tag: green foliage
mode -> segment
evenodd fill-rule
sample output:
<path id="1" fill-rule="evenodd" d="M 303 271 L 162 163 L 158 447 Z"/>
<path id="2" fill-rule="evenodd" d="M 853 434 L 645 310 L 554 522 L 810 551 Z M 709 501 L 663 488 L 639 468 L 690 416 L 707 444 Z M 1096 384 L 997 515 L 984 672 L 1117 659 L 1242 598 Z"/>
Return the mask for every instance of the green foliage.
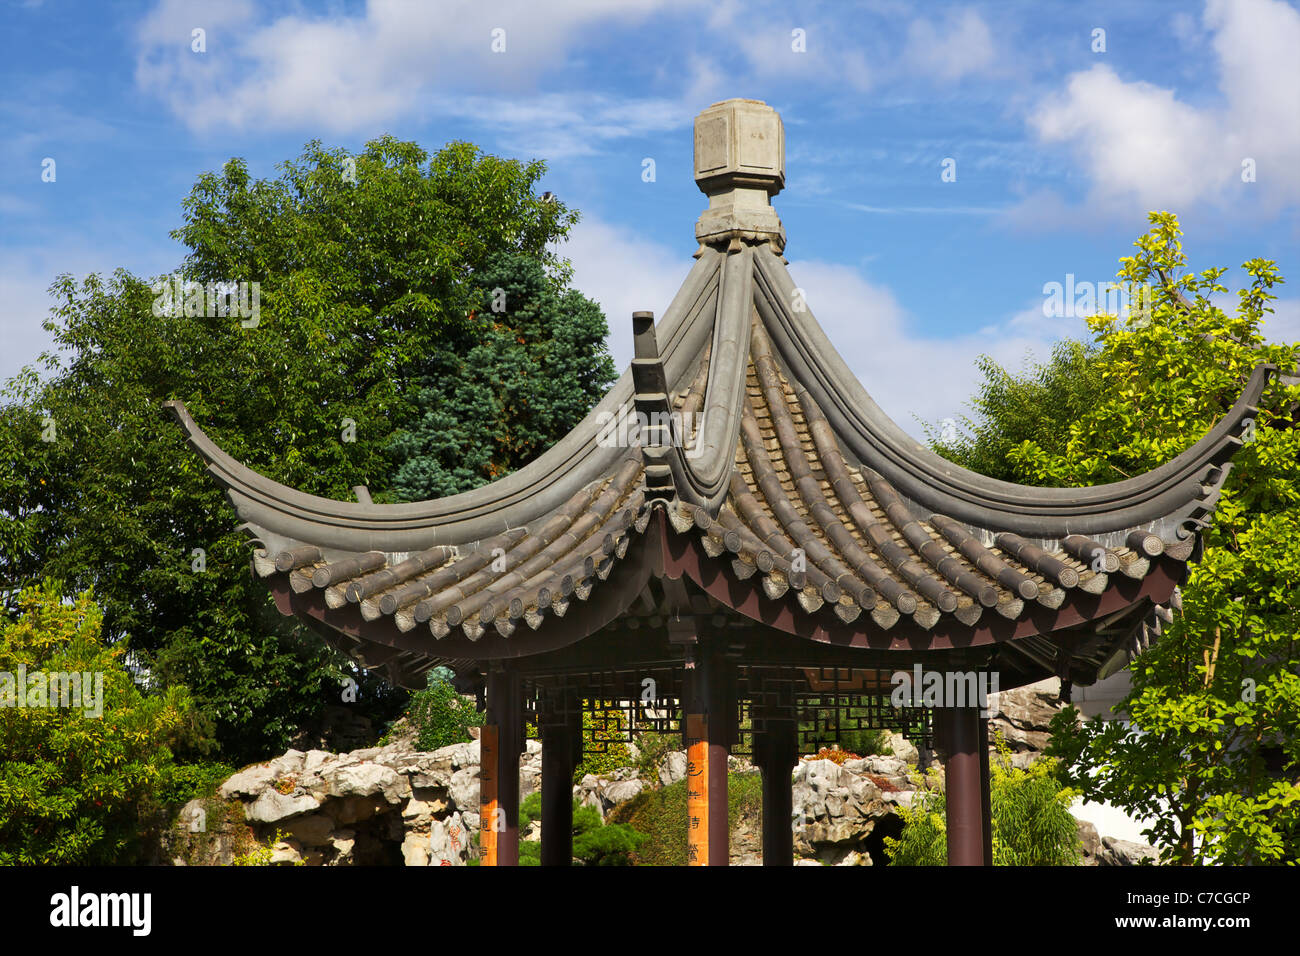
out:
<path id="1" fill-rule="evenodd" d="M 923 426 L 935 452 L 979 473 L 1004 480 L 1020 482 L 1033 481 L 1017 465 L 1011 452 L 1027 442 L 1060 454 L 1072 424 L 1099 400 L 1104 387 L 1093 359 L 1098 352 L 1094 345 L 1067 339 L 1056 343 L 1049 363 L 1028 363 L 1020 375 L 1010 373 L 988 356 L 981 356 L 976 362 L 984 378 L 977 398 L 971 403 L 978 417 L 962 416 L 962 430 L 948 441 L 933 426 Z"/>
<path id="2" fill-rule="evenodd" d="M 277 828 L 273 835 L 269 837 L 265 844 L 257 844 L 245 854 L 236 855 L 231 859 L 230 866 L 242 867 L 257 866 L 271 866 L 275 845 L 285 840 L 285 835 L 281 829 Z M 305 866 L 305 861 L 299 860 L 292 864 L 296 866 Z"/>
<path id="3" fill-rule="evenodd" d="M 0 402 L 0 595 L 50 576 L 78 590 L 94 586 L 110 642 L 125 641 L 161 685 L 185 684 L 214 724 L 224 759 L 240 765 L 283 750 L 295 733 L 316 721 L 348 676 L 361 683 L 355 709 L 382 723 L 405 698 L 378 678 L 355 670 L 295 620 L 282 618 L 248 568 L 249 547 L 219 488 L 159 406 L 165 399 L 183 399 L 199 423 L 232 456 L 274 480 L 316 495 L 350 501 L 353 485 L 366 484 L 381 502 L 402 495 L 389 480 L 395 468 L 416 476 L 426 454 L 433 487 L 486 481 L 556 440 L 580 419 L 610 377 L 597 311 L 566 288 L 568 267 L 548 249 L 565 236 L 577 213 L 532 193 L 545 165 L 484 156 L 468 143 L 454 143 L 433 154 L 386 136 L 354 156 L 312 142 L 273 179 L 254 179 L 241 159 L 200 177 L 183 205 L 183 224 L 173 235 L 188 249 L 180 278 L 201 282 L 260 282 L 258 321 L 170 313 L 150 283 L 120 270 L 109 276 L 59 277 L 51 287 L 54 352 L 10 382 Z M 464 393 L 476 418 L 455 435 L 475 448 L 421 442 L 421 425 Z M 485 278 L 513 290 L 509 312 L 482 342 Z M 495 382 L 504 384 L 490 408 L 478 401 Z M 520 427 L 477 415 L 523 415 Z M 355 441 L 343 440 L 344 419 L 355 421 Z M 206 569 L 194 571 L 195 549 L 203 549 Z M 489 449 L 468 471 L 455 465 Z"/>
<path id="4" fill-rule="evenodd" d="M 469 728 L 483 725 L 484 716 L 477 711 L 473 704 L 458 694 L 443 674 L 435 671 L 428 672 L 426 689 L 413 695 L 406 715 L 417 732 L 416 749 L 430 751 L 454 744 L 472 740 Z"/>
<path id="5" fill-rule="evenodd" d="M 886 756 L 894 755 L 890 740 L 890 732 L 886 730 L 880 730 L 865 729 L 843 731 L 840 736 L 839 747 L 844 750 L 863 756 L 877 755 Z"/>
<path id="6" fill-rule="evenodd" d="M 1076 821 L 1069 809 L 1078 792 L 1062 786 L 1056 777 L 1057 762 L 1041 758 L 1022 771 L 1011 766 L 1009 749 L 999 737 L 997 741 L 998 757 L 990 762 L 990 787 L 993 863 L 999 866 L 1071 866 L 1079 863 L 1080 845 Z M 886 837 L 884 842 L 893 866 L 941 866 L 947 863 L 945 795 L 936 788 L 937 775 L 925 779 L 926 786 L 916 792 L 911 808 L 898 806 L 905 825 L 898 839 Z"/>
<path id="7" fill-rule="evenodd" d="M 605 824 L 595 807 L 586 806 L 575 800 L 573 804 L 573 856 L 581 865 L 592 866 L 631 865 L 632 855 L 647 837 L 626 824 Z M 532 793 L 520 805 L 519 825 L 521 832 L 541 817 L 541 793 Z M 520 865 L 540 865 L 540 841 L 520 841 Z"/>
<path id="8" fill-rule="evenodd" d="M 892 866 L 943 866 L 947 863 L 945 803 L 943 793 L 938 788 L 938 771 L 934 770 L 923 778 L 917 775 L 918 788 L 915 792 L 910 806 L 896 805 L 896 811 L 905 824 L 898 838 L 884 837 L 884 844 Z"/>
<path id="9" fill-rule="evenodd" d="M 574 857 L 587 866 L 631 866 L 633 856 L 646 839 L 645 835 L 626 824 L 607 824 L 592 826 L 579 830 L 576 820 L 579 812 L 575 809 Z M 595 808 L 583 808 L 588 811 L 599 820 L 599 815 Z"/>
<path id="10" fill-rule="evenodd" d="M 146 697 L 120 663 L 121 650 L 101 643 L 102 614 L 88 592 L 67 603 L 56 586 L 47 582 L 41 587 L 24 590 L 15 600 L 16 615 L 0 617 L 0 671 L 11 676 L 10 692 L 17 693 L 16 677 L 23 668 L 28 679 L 28 707 L 0 706 L 0 739 L 5 743 L 0 765 L 0 865 L 61 864 L 95 865 L 127 861 L 140 849 L 140 821 L 160 801 L 185 799 L 209 782 L 214 768 L 180 769 L 173 765 L 173 749 L 202 743 L 204 729 L 186 689 L 176 686 Z M 82 708 L 33 706 L 30 682 L 36 673 L 102 674 L 102 716 L 87 716 L 84 696 Z"/>
<path id="11" fill-rule="evenodd" d="M 468 490 L 511 471 L 532 460 L 585 416 L 614 378 L 613 364 L 603 345 L 608 329 L 599 307 L 576 291 L 563 289 L 536 258 L 518 252 L 495 256 L 473 278 L 480 300 L 468 319 L 449 332 L 446 347 L 428 358 L 414 396 L 419 411 L 408 429 L 395 435 L 389 449 L 397 465 L 393 479 L 394 491 L 403 500 L 437 498 Z"/>
<path id="12" fill-rule="evenodd" d="M 574 782 L 578 783 L 587 774 L 607 774 L 633 763 L 631 752 L 624 741 L 627 723 L 626 713 L 622 709 L 614 708 L 597 714 L 584 708 L 582 715 L 582 725 L 585 755 L 575 768 Z M 603 743 L 604 751 L 591 752 L 593 743 Z"/>
<path id="13" fill-rule="evenodd" d="M 218 786 L 236 772 L 238 768 L 221 762 L 200 761 L 191 763 L 172 763 L 163 765 L 152 791 L 152 800 L 163 807 L 181 806 L 196 798 L 212 798 Z"/>
<path id="14" fill-rule="evenodd" d="M 1131 665 L 1132 691 L 1117 707 L 1129 721 L 1074 723 L 1078 713 L 1069 709 L 1054 722 L 1051 752 L 1062 758 L 1069 782 L 1089 800 L 1105 800 L 1132 814 L 1157 820 L 1146 834 L 1169 862 L 1230 864 L 1269 863 L 1300 860 L 1300 673 L 1294 649 L 1300 605 L 1300 431 L 1294 424 L 1300 388 L 1273 381 L 1237 453 L 1211 524 L 1204 532 L 1205 553 L 1183 588 L 1183 607 L 1155 645 Z M 1235 401 L 1252 370 L 1263 362 L 1293 369 L 1298 346 L 1268 344 L 1263 327 L 1275 286 L 1283 281 L 1272 260 L 1252 259 L 1242 264 L 1246 280 L 1231 316 L 1213 303 L 1226 292 L 1223 267 L 1187 272 L 1177 219 L 1169 213 L 1152 213 L 1150 231 L 1136 242 L 1138 254 L 1121 259 L 1120 282 L 1154 290 L 1148 315 L 1100 316 L 1088 320 L 1096 342 L 1081 374 L 1094 400 L 1073 405 L 1074 386 L 1059 374 L 1048 389 L 1050 407 L 1076 409 L 1051 425 L 1054 435 L 1034 437 L 996 402 L 975 401 L 985 420 L 984 437 L 956 459 L 973 464 L 1003 456 L 1003 477 L 1053 487 L 1118 481 L 1156 468 L 1200 439 Z M 1005 427 L 1012 444 L 995 439 Z"/>
<path id="15" fill-rule="evenodd" d="M 645 841 L 634 854 L 634 862 L 639 865 L 687 866 L 687 782 L 683 780 L 657 790 L 644 790 L 631 800 L 617 806 L 609 814 L 608 823 L 624 823 L 646 836 Z M 730 829 L 734 830 L 741 819 L 752 820 L 756 828 L 761 822 L 761 773 L 728 773 L 728 816 Z"/>
<path id="16" fill-rule="evenodd" d="M 642 779 L 649 780 L 656 779 L 659 765 L 669 753 L 681 748 L 681 736 L 671 733 L 641 732 L 636 735 L 635 741 L 638 752 L 636 766 Z"/>

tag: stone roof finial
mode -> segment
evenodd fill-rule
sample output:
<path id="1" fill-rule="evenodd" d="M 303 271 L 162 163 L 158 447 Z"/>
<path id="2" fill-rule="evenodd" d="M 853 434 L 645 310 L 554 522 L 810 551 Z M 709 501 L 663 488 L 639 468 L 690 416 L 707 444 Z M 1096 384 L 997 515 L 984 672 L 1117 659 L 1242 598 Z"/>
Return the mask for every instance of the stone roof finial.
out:
<path id="1" fill-rule="evenodd" d="M 711 105 L 696 117 L 694 128 L 694 162 L 696 183 L 709 198 L 709 206 L 697 220 L 696 237 L 702 245 L 724 245 L 733 249 L 741 242 L 772 242 L 778 255 L 785 249 L 785 231 L 769 199 L 784 187 L 784 134 L 780 114 L 760 100 L 730 99 Z"/>

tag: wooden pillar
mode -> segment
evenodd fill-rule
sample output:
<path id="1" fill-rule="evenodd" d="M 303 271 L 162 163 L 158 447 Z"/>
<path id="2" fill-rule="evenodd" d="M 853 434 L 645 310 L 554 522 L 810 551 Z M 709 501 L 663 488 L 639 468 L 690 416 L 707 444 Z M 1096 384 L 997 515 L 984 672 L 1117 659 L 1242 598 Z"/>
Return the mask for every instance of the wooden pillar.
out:
<path id="1" fill-rule="evenodd" d="M 952 707 L 941 710 L 945 724 L 945 785 L 948 862 L 949 866 L 979 866 L 985 864 L 983 810 L 978 707 Z"/>
<path id="2" fill-rule="evenodd" d="M 568 866 L 572 864 L 572 846 L 573 774 L 581 755 L 582 742 L 580 701 L 571 697 L 556 702 L 557 714 L 542 726 L 541 835 L 541 865 L 546 866 Z"/>
<path id="3" fill-rule="evenodd" d="M 798 761 L 797 728 L 793 718 L 763 716 L 764 731 L 754 735 L 754 759 L 762 774 L 762 858 L 764 866 L 793 866 L 792 785 L 791 774 Z"/>
<path id="4" fill-rule="evenodd" d="M 688 865 L 725 866 L 729 864 L 729 838 L 727 764 L 734 720 L 735 703 L 726 660 L 721 653 L 695 645 L 689 647 L 686 668 L 685 734 L 688 765 Z"/>
<path id="5" fill-rule="evenodd" d="M 518 675 L 510 669 L 495 669 L 487 674 L 487 720 L 481 732 L 480 793 L 480 845 L 483 852 L 481 866 L 517 866 L 519 857 L 519 757 L 524 745 L 521 687 Z"/>
<path id="6" fill-rule="evenodd" d="M 993 853 L 991 831 L 991 808 L 988 723 L 988 719 L 977 715 L 978 723 L 978 744 L 980 759 L 981 807 L 984 866 L 993 866 Z"/>

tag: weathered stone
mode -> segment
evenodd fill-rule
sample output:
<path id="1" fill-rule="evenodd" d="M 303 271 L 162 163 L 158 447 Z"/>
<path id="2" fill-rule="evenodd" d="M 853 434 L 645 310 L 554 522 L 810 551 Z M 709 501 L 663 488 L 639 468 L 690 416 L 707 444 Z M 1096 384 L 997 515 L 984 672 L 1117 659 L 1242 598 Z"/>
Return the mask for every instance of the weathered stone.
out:
<path id="1" fill-rule="evenodd" d="M 1094 825 L 1089 821 L 1078 820 L 1076 822 L 1081 845 L 1081 864 L 1087 866 L 1097 866 L 1099 862 L 1098 858 L 1102 849 L 1101 839 Z"/>
<path id="2" fill-rule="evenodd" d="M 291 836 L 305 846 L 321 846 L 327 844 L 329 836 L 335 825 L 334 821 L 327 815 L 320 813 L 314 813 L 304 816 L 296 817 L 288 822 L 287 829 Z"/>
<path id="3" fill-rule="evenodd" d="M 447 820 L 435 820 L 430 824 L 428 835 L 425 842 L 430 852 L 428 865 L 464 865 L 465 856 L 469 846 L 469 836 L 466 823 L 461 815 L 453 813 Z"/>
<path id="4" fill-rule="evenodd" d="M 873 862 L 869 854 L 854 850 L 850 850 L 833 865 L 838 866 L 872 866 Z"/>
<path id="5" fill-rule="evenodd" d="M 336 756 L 326 751 L 318 750 L 311 750 L 306 755 L 301 769 L 305 773 L 309 773 L 318 770 L 328 762 L 335 759 Z"/>
<path id="6" fill-rule="evenodd" d="M 389 803 L 398 803 L 410 794 L 410 785 L 407 779 L 389 767 L 374 763 L 358 763 L 344 766 L 329 778 L 328 792 L 333 796 L 340 797 L 381 795 Z"/>
<path id="7" fill-rule="evenodd" d="M 304 794 L 293 796 L 283 794 L 272 788 L 264 790 L 252 805 L 246 808 L 246 816 L 249 821 L 260 823 L 274 823 L 291 817 L 316 811 L 320 805 L 318 801 L 309 795 Z"/>
<path id="8" fill-rule="evenodd" d="M 237 797 L 255 797 L 261 794 L 276 777 L 276 771 L 267 763 L 248 767 L 238 772 L 226 780 L 218 790 L 218 795 L 223 799 L 231 799 Z"/>
<path id="9" fill-rule="evenodd" d="M 405 866 L 428 866 L 430 862 L 429 840 L 421 838 L 419 834 L 409 831 L 402 842 L 401 850 Z"/>
<path id="10" fill-rule="evenodd" d="M 607 806 L 611 807 L 636 797 L 644 788 L 644 782 L 638 778 L 612 782 L 604 788 L 602 797 Z"/>
<path id="11" fill-rule="evenodd" d="M 475 740 L 467 743 L 459 743 L 433 752 L 450 760 L 452 769 L 459 770 L 468 767 L 478 767 L 481 761 L 479 741 Z"/>
<path id="12" fill-rule="evenodd" d="M 1148 845 L 1110 837 L 1102 837 L 1102 850 L 1098 858 L 1099 865 L 1120 866 L 1132 866 L 1158 862 L 1158 850 Z"/>
<path id="13" fill-rule="evenodd" d="M 662 786 L 667 786 L 680 780 L 685 779 L 687 766 L 687 754 L 683 751 L 674 751 L 668 753 L 658 767 L 658 776 Z"/>
<path id="14" fill-rule="evenodd" d="M 369 819 L 390 809 L 385 799 L 379 795 L 370 797 L 358 796 L 330 800 L 322 804 L 327 812 L 338 824 L 350 824 Z"/>
<path id="15" fill-rule="evenodd" d="M 1050 678 L 1027 686 L 989 695 L 990 725 L 990 738 L 996 730 L 1001 734 L 1013 751 L 1039 753 L 1045 748 L 1050 736 L 1047 730 L 1051 720 L 1062 707 L 1059 701 L 1060 683 L 1058 678 Z"/>
<path id="16" fill-rule="evenodd" d="M 271 849 L 270 863 L 274 865 L 295 864 L 302 861 L 302 845 L 295 840 L 289 839 L 275 844 Z"/>
<path id="17" fill-rule="evenodd" d="M 405 827 L 413 827 L 426 824 L 434 817 L 434 811 L 430 804 L 412 797 L 403 806 L 401 812 Z"/>
<path id="18" fill-rule="evenodd" d="M 355 832 L 350 829 L 344 829 L 335 832 L 330 839 L 330 846 L 334 852 L 333 865 L 350 865 L 353 861 L 353 852 L 355 844 Z"/>
<path id="19" fill-rule="evenodd" d="M 448 791 L 452 804 L 463 812 L 470 810 L 477 811 L 480 803 L 480 792 L 478 772 L 477 766 L 472 768 L 467 767 L 456 771 L 453 775 L 449 783 Z"/>
<path id="20" fill-rule="evenodd" d="M 894 756 L 911 766 L 917 765 L 919 760 L 919 752 L 916 746 L 904 736 L 898 733 L 889 733 L 889 744 Z"/>

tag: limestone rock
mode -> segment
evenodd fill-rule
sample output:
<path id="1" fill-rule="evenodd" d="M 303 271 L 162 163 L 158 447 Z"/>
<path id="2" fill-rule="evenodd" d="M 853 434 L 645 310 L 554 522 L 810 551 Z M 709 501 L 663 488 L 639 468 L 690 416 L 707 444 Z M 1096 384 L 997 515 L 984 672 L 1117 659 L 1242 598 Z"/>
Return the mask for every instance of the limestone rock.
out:
<path id="1" fill-rule="evenodd" d="M 369 761 L 342 766 L 329 779 L 328 793 L 332 796 L 341 797 L 381 795 L 387 803 L 397 803 L 411 794 L 408 780 L 389 767 Z"/>
<path id="2" fill-rule="evenodd" d="M 1094 825 L 1089 821 L 1076 820 L 1081 846 L 1081 864 L 1087 866 L 1099 866 L 1099 857 L 1102 847 L 1100 837 Z"/>
<path id="3" fill-rule="evenodd" d="M 480 793 L 478 771 L 477 767 L 465 767 L 455 772 L 451 778 L 448 791 L 452 804 L 463 812 L 467 810 L 478 808 L 480 800 Z"/>
<path id="4" fill-rule="evenodd" d="M 999 730 L 1014 752 L 1041 753 L 1050 738 L 1047 729 L 1051 720 L 1062 707 L 1059 701 L 1060 681 L 1054 677 L 1024 687 L 989 695 L 990 737 Z"/>
<path id="5" fill-rule="evenodd" d="M 1128 866 L 1143 865 L 1147 863 L 1154 864 L 1158 862 L 1158 851 L 1149 845 L 1110 837 L 1102 837 L 1102 850 L 1098 856 L 1098 864 L 1109 866 Z"/>
<path id="6" fill-rule="evenodd" d="M 275 823 L 302 814 L 314 812 L 320 805 L 317 800 L 306 794 L 292 796 L 283 794 L 272 788 L 266 788 L 245 812 L 248 820 L 257 823 Z"/>
<path id="7" fill-rule="evenodd" d="M 901 734 L 895 733 L 889 733 L 889 744 L 894 756 L 901 760 L 908 765 L 917 766 L 920 756 L 917 747 Z"/>
<path id="8" fill-rule="evenodd" d="M 667 786 L 685 778 L 688 760 L 685 751 L 674 751 L 668 753 L 658 767 L 658 775 L 661 785 Z"/>
<path id="9" fill-rule="evenodd" d="M 408 832 L 402 842 L 401 849 L 404 865 L 409 866 L 428 866 L 430 862 L 429 840 L 421 838 L 419 834 L 414 832 Z"/>

